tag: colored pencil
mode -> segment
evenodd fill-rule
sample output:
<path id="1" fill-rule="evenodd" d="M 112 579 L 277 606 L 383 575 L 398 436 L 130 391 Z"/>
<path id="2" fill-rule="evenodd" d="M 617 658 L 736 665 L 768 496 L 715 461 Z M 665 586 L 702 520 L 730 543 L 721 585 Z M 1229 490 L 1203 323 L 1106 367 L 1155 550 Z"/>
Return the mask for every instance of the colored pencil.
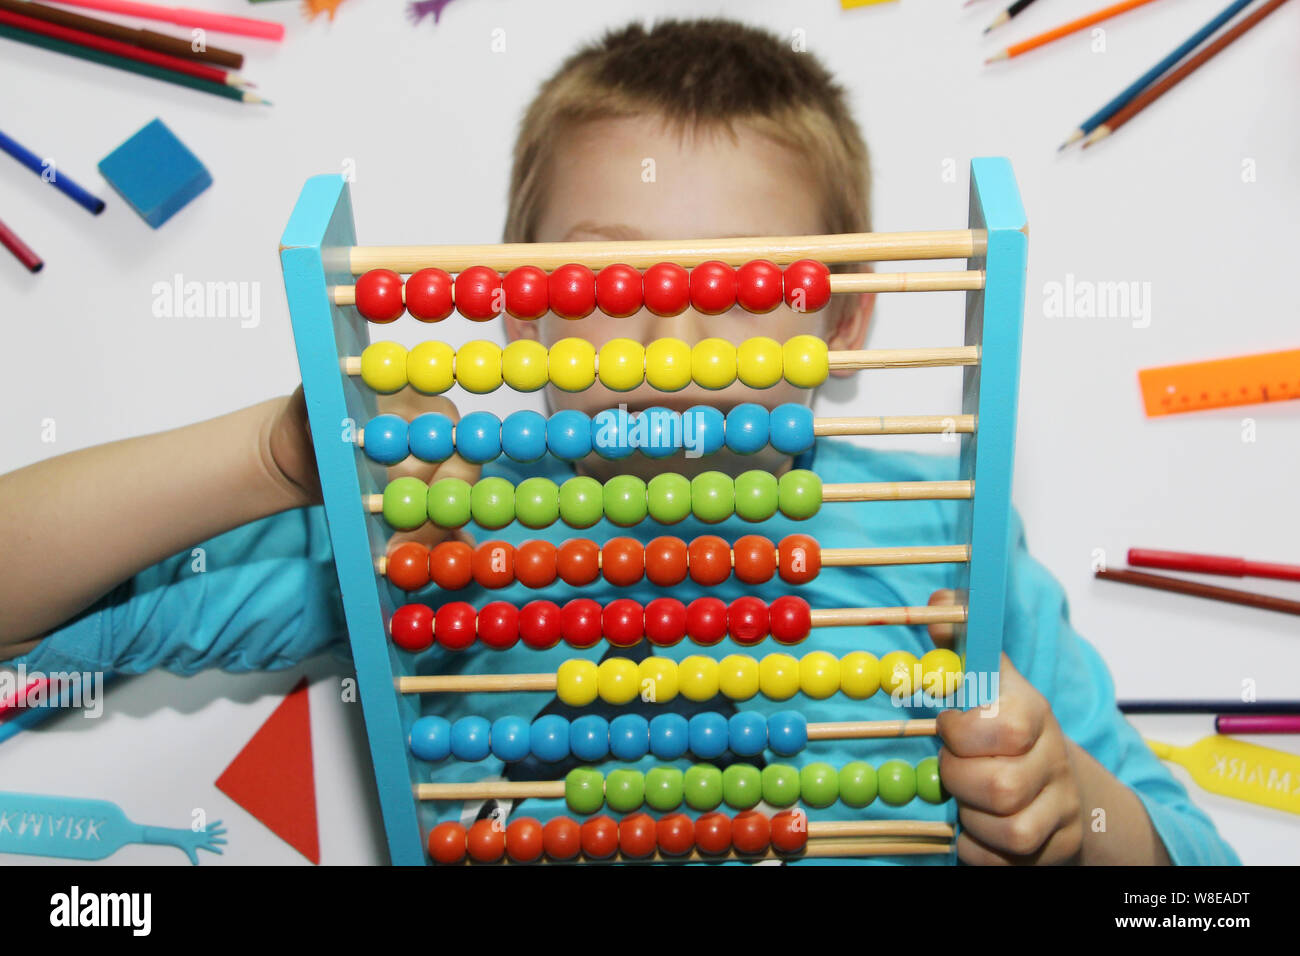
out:
<path id="1" fill-rule="evenodd" d="M 1095 571 L 1096 578 L 1166 591 L 1294 615 L 1300 615 L 1300 602 L 1258 593 L 1219 587 L 1182 579 L 1123 569 L 1112 569 Z"/>
<path id="2" fill-rule="evenodd" d="M 1172 551 L 1131 548 L 1128 552 L 1128 561 L 1130 565 L 1168 570 L 1210 574 L 1238 577 L 1255 577 L 1294 581 L 1300 581 L 1300 565 L 1247 560 L 1242 558 Z"/>
<path id="3" fill-rule="evenodd" d="M 1148 87 L 1090 134 L 1084 144 L 1085 148 L 1106 137 L 1128 122 L 1188 76 L 1238 39 L 1288 0 L 1268 0 L 1203 48 L 1195 53 L 1171 72 Z"/>
<path id="4" fill-rule="evenodd" d="M 1259 714 L 1261 715 L 1221 715 L 1216 717 L 1215 724 L 1216 732 L 1223 734 L 1300 734 L 1300 715 Z"/>
<path id="5" fill-rule="evenodd" d="M 48 176 L 46 162 L 40 157 L 0 131 L 0 150 L 8 154 L 40 177 L 93 214 L 98 215 L 105 207 L 104 201 L 93 195 L 69 177 L 55 168 L 54 175 Z"/>
<path id="6" fill-rule="evenodd" d="M 178 7 L 167 7 L 127 0 L 55 0 L 61 4 L 108 13 L 167 22 L 180 26 L 201 28 L 207 30 L 273 40 L 282 40 L 284 35 L 284 25 L 275 22 Z"/>
<path id="7" fill-rule="evenodd" d="M 219 96 L 244 102 L 270 105 L 268 101 L 253 93 L 229 86 L 220 85 L 141 62 L 125 58 L 12 27 L 5 24 L 0 24 L 0 36 L 19 42 L 108 66 Z"/>
<path id="8" fill-rule="evenodd" d="M 1109 6 L 1012 45 L 985 60 L 987 64 L 1016 57 L 1115 16 L 1149 3 L 1154 0 L 1122 0 Z"/>
<path id="9" fill-rule="evenodd" d="M 1195 49 L 1248 5 L 1253 0 L 1236 0 L 1169 54 L 1084 121 L 1067 138 L 1057 150 L 1063 149 L 1087 135 L 1120 110 L 1163 74 Z"/>
<path id="10" fill-rule="evenodd" d="M 1119 710 L 1126 714 L 1167 715 L 1220 714 L 1243 715 L 1300 715 L 1300 700 L 1278 701 L 1260 701 L 1246 702 L 1230 699 L 1225 700 L 1131 700 L 1118 702 Z"/>
<path id="11" fill-rule="evenodd" d="M 1018 15 L 1027 7 L 1035 1 L 1033 0 L 1016 0 L 1010 6 L 997 15 L 989 26 L 985 28 L 984 33 L 987 33 Z"/>
<path id="12" fill-rule="evenodd" d="M 32 0 L 0 0 L 0 9 L 57 24 L 181 58 L 194 60 L 237 70 L 242 67 L 244 58 L 241 53 L 212 46 L 197 51 L 191 39 L 176 37 L 141 28 L 134 28 L 52 7 Z"/>
<path id="13" fill-rule="evenodd" d="M 44 266 L 43 260 L 10 229 L 0 220 L 0 243 L 7 249 L 32 273 L 39 272 Z"/>

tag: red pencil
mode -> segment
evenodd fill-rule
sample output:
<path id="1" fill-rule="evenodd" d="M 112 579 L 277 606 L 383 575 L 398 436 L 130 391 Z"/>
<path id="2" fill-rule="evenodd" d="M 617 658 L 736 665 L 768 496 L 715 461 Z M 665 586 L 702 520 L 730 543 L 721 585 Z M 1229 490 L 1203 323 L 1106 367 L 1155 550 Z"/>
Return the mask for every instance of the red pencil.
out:
<path id="1" fill-rule="evenodd" d="M 1239 577 L 1256 577 L 1295 581 L 1300 581 L 1300 565 L 1246 560 L 1242 558 L 1171 551 L 1133 548 L 1128 551 L 1128 561 L 1129 565 L 1169 570 Z"/>
<path id="2" fill-rule="evenodd" d="M 44 266 L 43 260 L 12 231 L 0 220 L 0 243 L 7 249 L 32 273 L 39 272 Z"/>

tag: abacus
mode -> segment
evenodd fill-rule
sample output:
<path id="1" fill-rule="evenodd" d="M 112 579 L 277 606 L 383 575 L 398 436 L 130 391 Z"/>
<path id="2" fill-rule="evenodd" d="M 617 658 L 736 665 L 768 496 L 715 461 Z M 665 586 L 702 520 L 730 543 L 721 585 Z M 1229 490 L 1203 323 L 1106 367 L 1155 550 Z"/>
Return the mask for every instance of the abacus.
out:
<path id="1" fill-rule="evenodd" d="M 709 240 L 400 247 L 357 246 L 348 187 L 338 175 L 308 179 L 282 239 L 280 257 L 389 852 L 394 864 L 744 861 L 952 856 L 956 817 L 938 779 L 938 760 L 756 765 L 758 755 L 797 757 L 815 742 L 934 736 L 935 720 L 809 721 L 800 710 L 713 712 L 711 702 L 895 695 L 896 704 L 923 687 L 949 706 L 974 707 L 995 698 L 1011 541 L 1011 488 L 1027 238 L 1025 215 L 1006 159 L 972 160 L 968 228 L 948 231 Z M 613 339 L 599 348 L 575 336 L 552 344 L 425 341 L 409 349 L 369 334 L 406 313 L 427 324 L 458 314 L 469 321 L 591 314 L 769 312 L 784 302 L 797 312 L 821 310 L 836 293 L 964 290 L 965 341 L 952 347 L 833 352 L 811 334 L 780 342 L 759 335 L 742 342 Z M 946 416 L 817 418 L 804 406 L 625 410 L 491 415 L 458 398 L 460 421 L 430 412 L 409 420 L 377 412 L 377 396 L 410 387 L 425 394 L 589 388 L 678 390 L 687 385 L 816 388 L 832 370 L 935 367 L 962 368 L 962 411 Z M 577 473 L 567 479 L 388 479 L 386 468 L 409 457 L 439 463 L 456 454 L 471 462 L 672 456 L 680 451 L 802 454 L 823 435 L 946 433 L 961 441 L 952 480 L 825 483 L 812 471 L 677 474 L 667 467 L 648 481 L 625 474 L 602 483 Z M 825 548 L 810 534 L 673 537 L 676 522 L 804 520 L 838 502 L 949 499 L 958 514 L 956 542 Z M 824 568 L 951 564 L 961 601 L 955 606 L 820 608 L 798 595 Z M 926 653 L 784 653 L 822 628 L 942 624 L 956 628 L 955 646 Z M 428 662 L 479 644 L 490 665 L 494 649 L 588 649 L 610 646 L 600 663 L 580 654 L 542 673 L 435 673 Z M 616 588 L 647 582 L 666 591 L 655 599 L 493 601 L 476 608 L 454 593 L 468 586 L 587 587 L 598 581 Z M 509 701 L 537 699 L 549 693 L 580 716 L 445 717 L 427 712 L 426 702 L 450 694 L 509 694 Z M 435 821 L 440 801 L 563 799 L 570 814 L 538 819 Z M 428 523 L 537 531 L 526 541 L 388 545 L 392 533 Z M 464 767 L 490 756 L 504 763 L 577 761 L 561 779 L 440 779 L 439 767 Z M 802 807 L 825 808 L 947 804 L 946 820 L 809 818 Z M 876 261 L 967 259 L 965 271 L 832 273 L 830 265 Z M 775 597 L 677 599 L 672 590 L 686 582 L 708 589 L 732 580 L 775 587 Z M 610 720 L 582 708 L 679 699 L 697 705 L 695 715 L 620 713 Z M 664 525 L 659 537 L 568 538 L 546 528 L 592 528 L 604 518 L 617 527 Z M 635 659 L 613 653 L 628 647 L 669 648 L 688 638 L 703 650 L 730 641 L 735 652 Z M 599 772 L 593 762 L 660 762 Z M 769 637 L 782 649 L 760 657 L 748 652 Z M 437 607 L 408 596 L 433 585 Z"/>

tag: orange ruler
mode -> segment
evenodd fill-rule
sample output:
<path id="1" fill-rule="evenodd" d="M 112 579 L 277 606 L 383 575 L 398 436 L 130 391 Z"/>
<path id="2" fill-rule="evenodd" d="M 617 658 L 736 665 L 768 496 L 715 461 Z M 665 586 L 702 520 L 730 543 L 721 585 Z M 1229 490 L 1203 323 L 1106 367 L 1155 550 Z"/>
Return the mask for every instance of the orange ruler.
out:
<path id="1" fill-rule="evenodd" d="M 1294 399 L 1300 398 L 1300 350 L 1290 350 L 1186 364 L 1151 368 L 1139 370 L 1138 377 L 1147 416 L 1152 417 L 1215 408 Z"/>

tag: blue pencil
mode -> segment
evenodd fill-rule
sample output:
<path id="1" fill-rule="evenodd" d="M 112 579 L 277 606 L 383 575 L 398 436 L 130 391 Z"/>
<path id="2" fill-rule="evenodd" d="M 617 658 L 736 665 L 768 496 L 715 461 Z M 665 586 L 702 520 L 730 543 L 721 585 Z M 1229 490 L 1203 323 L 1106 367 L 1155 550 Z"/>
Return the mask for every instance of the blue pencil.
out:
<path id="1" fill-rule="evenodd" d="M 105 204 L 103 200 L 93 195 L 57 169 L 53 169 L 53 175 L 47 177 L 47 167 L 42 159 L 0 131 L 0 149 L 8 154 L 93 214 L 97 215 L 103 211 Z"/>
<path id="2" fill-rule="evenodd" d="M 1126 105 L 1130 101 L 1224 25 L 1253 0 L 1235 0 L 1230 5 L 1177 48 L 1131 84 L 1073 131 L 1057 150 L 1063 149 L 1090 133 Z"/>

